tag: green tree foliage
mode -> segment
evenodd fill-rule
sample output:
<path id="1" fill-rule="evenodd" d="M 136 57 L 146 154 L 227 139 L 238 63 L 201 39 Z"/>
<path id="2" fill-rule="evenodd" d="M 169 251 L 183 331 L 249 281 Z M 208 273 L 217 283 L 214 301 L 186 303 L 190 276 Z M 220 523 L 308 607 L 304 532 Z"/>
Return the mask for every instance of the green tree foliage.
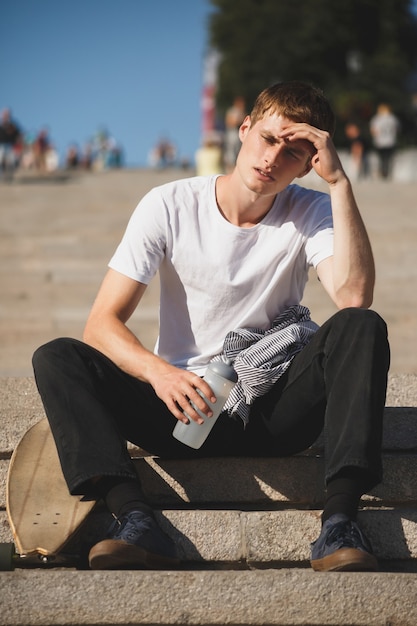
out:
<path id="1" fill-rule="evenodd" d="M 210 0 L 215 9 L 210 18 L 210 43 L 221 55 L 218 77 L 217 106 L 221 116 L 236 96 L 243 95 L 249 110 L 256 95 L 266 86 L 282 80 L 303 80 L 320 86 L 330 98 L 340 120 L 355 119 L 368 120 L 379 102 L 389 102 L 406 125 L 412 122 L 411 100 L 407 91 L 407 82 L 417 66 L 417 21 L 411 10 L 412 0 Z"/>

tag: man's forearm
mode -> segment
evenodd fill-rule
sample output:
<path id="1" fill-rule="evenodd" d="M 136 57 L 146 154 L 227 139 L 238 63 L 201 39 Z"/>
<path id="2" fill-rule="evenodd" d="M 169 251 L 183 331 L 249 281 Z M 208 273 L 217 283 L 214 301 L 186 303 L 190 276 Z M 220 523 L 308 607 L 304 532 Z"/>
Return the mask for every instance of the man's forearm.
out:
<path id="1" fill-rule="evenodd" d="M 330 186 L 330 194 L 332 205 L 334 228 L 334 242 L 333 275 L 335 302 L 339 308 L 345 308 L 346 306 L 369 307 L 372 303 L 375 278 L 375 269 L 373 255 L 368 235 L 354 197 L 350 181 L 346 178 L 334 185 Z"/>
<path id="2" fill-rule="evenodd" d="M 86 325 L 83 337 L 84 341 L 104 354 L 116 364 L 121 369 L 128 374 L 145 382 L 150 382 L 149 372 L 154 370 L 157 364 L 163 365 L 164 361 L 147 349 L 122 321 L 115 319 L 106 319 L 89 319 Z"/>

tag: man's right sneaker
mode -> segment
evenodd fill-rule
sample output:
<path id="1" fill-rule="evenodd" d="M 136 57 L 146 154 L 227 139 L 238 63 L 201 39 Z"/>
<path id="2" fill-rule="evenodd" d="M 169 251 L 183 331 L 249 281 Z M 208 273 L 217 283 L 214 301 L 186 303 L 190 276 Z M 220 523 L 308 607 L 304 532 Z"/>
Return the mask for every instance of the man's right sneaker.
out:
<path id="1" fill-rule="evenodd" d="M 324 523 L 319 538 L 311 544 L 312 551 L 311 556 L 311 566 L 316 571 L 376 571 L 378 567 L 377 561 L 373 554 L 369 541 L 356 523 L 343 514 L 334 514 Z"/>
<path id="2" fill-rule="evenodd" d="M 180 562 L 173 541 L 161 530 L 153 516 L 143 512 L 135 510 L 129 512 L 120 519 L 115 521 L 110 528 L 108 538 L 98 543 L 91 548 L 89 555 L 89 562 L 90 568 L 95 570 L 112 569 L 167 569 L 178 566 Z"/>

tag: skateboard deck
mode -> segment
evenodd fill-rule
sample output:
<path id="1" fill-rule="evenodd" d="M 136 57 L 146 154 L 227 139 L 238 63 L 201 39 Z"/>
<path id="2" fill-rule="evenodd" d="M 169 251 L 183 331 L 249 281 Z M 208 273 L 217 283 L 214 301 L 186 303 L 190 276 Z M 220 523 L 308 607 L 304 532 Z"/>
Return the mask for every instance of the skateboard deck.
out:
<path id="1" fill-rule="evenodd" d="M 11 459 L 7 477 L 6 500 L 7 511 L 17 549 L 21 556 L 42 555 L 46 557 L 59 553 L 87 516 L 95 505 L 95 500 L 83 500 L 81 496 L 70 496 L 61 468 L 54 440 L 47 420 L 43 419 L 26 432 L 15 449 Z"/>

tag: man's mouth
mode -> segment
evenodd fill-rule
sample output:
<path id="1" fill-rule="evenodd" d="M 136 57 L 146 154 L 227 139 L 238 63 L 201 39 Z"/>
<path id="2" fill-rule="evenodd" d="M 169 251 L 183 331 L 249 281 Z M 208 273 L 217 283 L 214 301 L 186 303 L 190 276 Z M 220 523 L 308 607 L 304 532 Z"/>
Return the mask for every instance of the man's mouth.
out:
<path id="1" fill-rule="evenodd" d="M 267 171 L 260 168 L 255 168 L 255 170 L 264 178 L 273 181 L 274 179 L 270 172 Z"/>

